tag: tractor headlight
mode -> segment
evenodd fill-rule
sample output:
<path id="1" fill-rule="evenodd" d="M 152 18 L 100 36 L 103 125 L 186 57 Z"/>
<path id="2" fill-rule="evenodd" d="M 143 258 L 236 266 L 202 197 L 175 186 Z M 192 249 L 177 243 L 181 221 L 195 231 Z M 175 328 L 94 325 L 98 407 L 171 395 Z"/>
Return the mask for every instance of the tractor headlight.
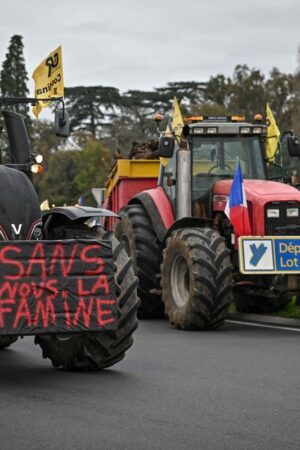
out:
<path id="1" fill-rule="evenodd" d="M 241 127 L 240 129 L 240 133 L 243 134 L 250 134 L 251 130 L 250 127 Z"/>
<path id="2" fill-rule="evenodd" d="M 260 127 L 254 127 L 252 131 L 253 131 L 253 134 L 261 134 L 262 132 L 262 128 Z"/>
<path id="3" fill-rule="evenodd" d="M 35 161 L 37 164 L 41 164 L 43 161 L 43 155 L 41 154 L 39 154 L 34 157 Z"/>
<path id="4" fill-rule="evenodd" d="M 198 127 L 193 129 L 194 134 L 203 134 L 204 132 L 204 128 Z"/>
<path id="5" fill-rule="evenodd" d="M 287 208 L 286 213 L 287 217 L 298 217 L 299 215 L 299 209 L 297 208 Z"/>
<path id="6" fill-rule="evenodd" d="M 268 209 L 267 212 L 267 217 L 270 218 L 277 218 L 280 216 L 280 212 L 279 209 Z"/>
<path id="7" fill-rule="evenodd" d="M 208 127 L 206 131 L 207 131 L 207 134 L 216 134 L 217 132 L 217 128 L 215 127 Z"/>

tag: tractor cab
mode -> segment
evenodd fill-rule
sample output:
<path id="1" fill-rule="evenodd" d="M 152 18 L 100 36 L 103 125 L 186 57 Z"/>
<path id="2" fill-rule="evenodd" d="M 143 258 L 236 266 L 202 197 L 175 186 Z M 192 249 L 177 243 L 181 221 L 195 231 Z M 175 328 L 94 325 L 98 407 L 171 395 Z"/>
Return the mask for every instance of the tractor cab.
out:
<path id="1" fill-rule="evenodd" d="M 190 124 L 189 141 L 191 153 L 192 183 L 192 215 L 199 215 L 199 207 L 202 202 L 202 212 L 206 215 L 210 215 L 209 206 L 214 185 L 218 180 L 227 178 L 232 179 L 236 170 L 237 165 L 240 161 L 244 179 L 266 179 L 266 175 L 263 151 L 263 140 L 265 136 L 266 128 L 260 125 L 242 122 L 240 117 L 236 118 L 234 117 L 214 118 L 209 117 L 200 122 Z"/>
<path id="2" fill-rule="evenodd" d="M 187 178 L 190 178 L 190 188 L 186 186 L 184 190 L 190 189 L 191 211 L 190 216 L 210 217 L 212 213 L 211 205 L 214 185 L 219 180 L 233 178 L 238 162 L 240 162 L 244 179 L 267 179 L 266 167 L 264 155 L 264 143 L 266 135 L 266 125 L 259 123 L 248 123 L 243 116 L 218 117 L 214 116 L 200 116 L 185 119 L 187 123 L 185 127 L 186 137 L 186 148 L 180 144 L 181 150 L 174 153 L 169 163 L 164 170 L 163 184 L 173 204 L 177 217 L 181 215 L 179 202 L 182 195 L 182 182 L 187 184 Z M 184 165 L 186 160 L 189 160 L 186 172 L 192 176 L 185 176 L 183 181 L 179 174 L 185 171 Z M 184 150 L 189 153 L 190 158 L 182 158 Z M 184 211 L 185 216 L 189 211 Z"/>

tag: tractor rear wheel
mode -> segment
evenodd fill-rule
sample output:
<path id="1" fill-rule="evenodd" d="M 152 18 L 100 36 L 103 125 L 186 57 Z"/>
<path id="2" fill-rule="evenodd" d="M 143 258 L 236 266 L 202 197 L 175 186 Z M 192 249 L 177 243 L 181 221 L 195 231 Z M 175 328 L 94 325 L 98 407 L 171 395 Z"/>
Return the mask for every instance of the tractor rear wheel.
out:
<path id="1" fill-rule="evenodd" d="M 50 238 L 55 239 L 108 239 L 112 241 L 113 257 L 116 270 L 115 275 L 116 291 L 118 303 L 119 327 L 118 331 L 105 331 L 94 333 L 86 333 L 70 335 L 42 336 L 36 336 L 35 343 L 40 345 L 42 349 L 44 358 L 49 358 L 54 367 L 62 367 L 67 370 L 97 370 L 111 366 L 123 359 L 125 355 L 126 350 L 130 348 L 133 342 L 133 333 L 137 327 L 137 321 L 136 314 L 139 304 L 139 300 L 137 296 L 137 280 L 132 267 L 132 261 L 127 255 L 123 245 L 114 238 L 111 233 L 104 230 L 98 227 L 97 231 L 84 225 L 69 226 L 56 228 Z"/>
<path id="2" fill-rule="evenodd" d="M 140 319 L 151 319 L 164 317 L 164 307 L 161 299 L 160 286 L 160 244 L 148 215 L 142 205 L 131 205 L 124 208 L 120 213 L 121 219 L 116 222 L 114 231 L 117 239 L 124 243 L 127 252 L 133 259 L 134 269 L 139 280 L 138 291 L 138 295 L 141 300 L 141 304 L 137 314 Z"/>
<path id="3" fill-rule="evenodd" d="M 0 350 L 8 347 L 13 344 L 13 343 L 17 341 L 18 337 L 12 336 L 2 336 L 4 337 L 0 337 Z"/>
<path id="4" fill-rule="evenodd" d="M 228 307 L 232 300 L 232 268 L 229 255 L 224 239 L 214 230 L 207 228 L 186 228 L 173 231 L 167 242 L 163 257 L 162 270 L 162 295 L 166 312 L 172 325 L 182 329 L 211 329 L 221 327 L 228 313 Z"/>

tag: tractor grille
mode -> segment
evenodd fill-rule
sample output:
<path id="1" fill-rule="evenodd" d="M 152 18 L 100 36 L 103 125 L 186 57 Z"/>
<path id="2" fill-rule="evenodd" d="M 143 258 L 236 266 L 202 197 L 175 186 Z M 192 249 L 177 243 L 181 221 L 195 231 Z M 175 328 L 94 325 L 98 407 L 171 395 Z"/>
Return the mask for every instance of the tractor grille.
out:
<path id="1" fill-rule="evenodd" d="M 266 235 L 277 235 L 281 236 L 286 235 L 290 236 L 295 235 L 300 235 L 300 204 L 295 201 L 289 201 L 285 202 L 273 202 L 266 204 L 265 209 L 265 231 Z M 288 210 L 298 210 L 298 216 L 288 216 Z"/>

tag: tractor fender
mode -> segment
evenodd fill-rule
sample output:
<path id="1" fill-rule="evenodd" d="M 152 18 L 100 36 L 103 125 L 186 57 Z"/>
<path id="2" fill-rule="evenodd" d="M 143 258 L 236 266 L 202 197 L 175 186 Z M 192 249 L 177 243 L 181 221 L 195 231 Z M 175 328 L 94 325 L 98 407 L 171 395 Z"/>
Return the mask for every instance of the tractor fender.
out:
<path id="1" fill-rule="evenodd" d="M 128 205 L 140 204 L 144 207 L 152 223 L 155 232 L 159 241 L 162 242 L 167 231 L 171 227 L 174 222 L 174 214 L 172 206 L 169 199 L 167 195 L 162 187 L 158 187 L 143 192 L 134 197 L 129 201 Z"/>
<path id="2" fill-rule="evenodd" d="M 161 243 L 162 248 L 164 248 L 166 244 L 166 242 L 168 238 L 174 230 L 181 228 L 201 228 L 205 227 L 212 228 L 213 219 L 208 219 L 192 217 L 185 217 L 175 221 L 172 225 L 166 232 L 164 237 Z"/>
<path id="3" fill-rule="evenodd" d="M 93 218 L 108 217 L 112 217 L 119 218 L 119 216 L 115 213 L 106 209 L 90 207 L 72 206 L 68 206 L 64 207 L 60 207 L 52 208 L 51 210 L 43 212 L 42 216 L 44 233 L 47 237 L 47 231 L 52 228 L 52 229 L 58 226 L 61 226 L 69 222 L 78 223 L 83 223 L 89 219 Z"/>

